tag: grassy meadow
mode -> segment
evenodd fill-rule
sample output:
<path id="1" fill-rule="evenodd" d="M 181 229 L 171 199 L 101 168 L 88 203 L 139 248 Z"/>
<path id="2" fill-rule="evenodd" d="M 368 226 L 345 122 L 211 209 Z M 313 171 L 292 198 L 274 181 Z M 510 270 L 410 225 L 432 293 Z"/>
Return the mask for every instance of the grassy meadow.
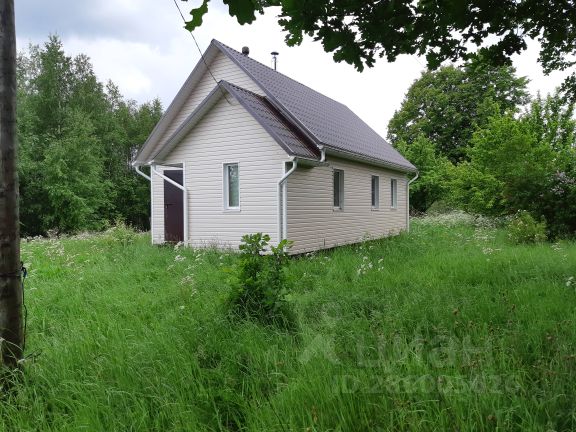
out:
<path id="1" fill-rule="evenodd" d="M 505 229 L 494 227 L 489 220 L 450 215 L 414 221 L 411 233 L 290 259 L 288 271 L 292 288 L 289 297 L 298 318 L 298 332 L 288 333 L 247 321 L 231 321 L 224 310 L 229 272 L 236 258 L 233 253 L 150 246 L 148 235 L 139 235 L 131 244 L 123 244 L 120 237 L 101 235 L 59 239 L 33 239 L 22 244 L 23 259 L 30 269 L 26 284 L 27 326 L 26 357 L 20 382 L 0 403 L 0 431 L 489 431 L 576 431 L 576 244 L 568 241 L 520 246 L 510 243 Z"/>

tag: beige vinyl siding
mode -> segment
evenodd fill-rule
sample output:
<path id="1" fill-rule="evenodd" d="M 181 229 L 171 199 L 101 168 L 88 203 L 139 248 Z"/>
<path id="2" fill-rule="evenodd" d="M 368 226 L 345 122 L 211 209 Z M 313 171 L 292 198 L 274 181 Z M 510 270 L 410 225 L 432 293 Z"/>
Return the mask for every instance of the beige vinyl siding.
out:
<path id="1" fill-rule="evenodd" d="M 278 221 L 277 208 L 278 203 L 277 190 L 277 183 L 283 174 L 284 163 L 289 157 L 273 139 L 235 99 L 229 96 L 230 104 L 222 97 L 215 105 L 173 151 L 168 155 L 163 164 L 184 163 L 185 167 L 184 178 L 188 193 L 189 235 L 190 244 L 195 247 L 212 246 L 237 248 L 242 235 L 249 233 L 262 232 L 270 234 L 273 242 L 277 242 Z M 224 210 L 223 205 L 223 163 L 239 163 L 240 211 Z M 163 203 L 162 191 L 153 184 L 154 196 L 153 220 L 158 224 L 163 218 L 161 206 L 155 203 Z"/>
<path id="2" fill-rule="evenodd" d="M 291 253 L 300 253 L 362 241 L 365 238 L 376 238 L 394 234 L 406 229 L 406 178 L 404 174 L 361 163 L 339 159 L 326 158 L 329 166 L 315 167 L 299 167 L 288 179 L 288 197 L 287 222 L 288 238 L 294 242 Z M 333 205 L 333 169 L 338 169 L 344 171 L 344 196 L 342 210 L 334 210 Z M 379 209 L 371 209 L 371 179 L 373 175 L 379 176 L 380 204 Z M 396 210 L 390 207 L 390 178 L 396 178 L 398 182 L 398 204 Z"/>
<path id="3" fill-rule="evenodd" d="M 216 83 L 213 77 L 207 72 L 205 72 L 190 94 L 187 100 L 159 140 L 156 148 L 158 149 L 164 143 L 215 87 Z M 258 94 L 264 95 L 259 86 L 241 69 L 231 60 L 226 56 L 219 51 L 209 65 L 212 73 L 217 81 L 224 80 L 243 88 L 254 92 Z M 155 151 L 151 153 L 153 155 L 158 151 Z M 227 96 L 230 100 L 232 96 Z"/>

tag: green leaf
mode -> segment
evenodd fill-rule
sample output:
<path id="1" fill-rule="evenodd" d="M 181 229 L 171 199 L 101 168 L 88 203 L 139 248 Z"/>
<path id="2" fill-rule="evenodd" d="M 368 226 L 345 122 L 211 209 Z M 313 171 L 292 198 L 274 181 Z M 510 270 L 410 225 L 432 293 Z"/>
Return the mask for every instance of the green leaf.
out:
<path id="1" fill-rule="evenodd" d="M 191 10 L 190 14 L 192 15 L 192 19 L 186 22 L 185 27 L 187 30 L 192 31 L 194 30 L 202 24 L 204 15 L 208 12 L 208 4 L 209 0 L 204 0 L 201 6 L 197 8 Z"/>
<path id="2" fill-rule="evenodd" d="M 224 4 L 228 5 L 230 15 L 236 17 L 239 24 L 249 24 L 253 22 L 256 18 L 255 13 L 257 11 L 262 12 L 262 8 L 258 5 L 256 1 L 252 0 L 224 0 Z"/>

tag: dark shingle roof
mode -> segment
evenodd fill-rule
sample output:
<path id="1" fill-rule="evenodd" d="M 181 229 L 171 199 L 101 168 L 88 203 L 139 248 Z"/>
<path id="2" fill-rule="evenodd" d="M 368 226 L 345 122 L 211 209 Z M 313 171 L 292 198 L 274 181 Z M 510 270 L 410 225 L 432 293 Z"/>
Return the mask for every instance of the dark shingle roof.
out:
<path id="1" fill-rule="evenodd" d="M 306 138 L 288 121 L 263 97 L 225 81 L 219 82 L 226 88 L 275 139 L 290 155 L 306 158 L 316 159 L 320 153 L 314 144 Z"/>
<path id="2" fill-rule="evenodd" d="M 279 105 L 289 114 L 296 123 L 311 135 L 317 144 L 324 145 L 338 150 L 372 158 L 414 171 L 415 167 L 346 106 L 242 54 L 214 39 L 213 43 L 255 80 L 269 98 L 271 102 Z"/>

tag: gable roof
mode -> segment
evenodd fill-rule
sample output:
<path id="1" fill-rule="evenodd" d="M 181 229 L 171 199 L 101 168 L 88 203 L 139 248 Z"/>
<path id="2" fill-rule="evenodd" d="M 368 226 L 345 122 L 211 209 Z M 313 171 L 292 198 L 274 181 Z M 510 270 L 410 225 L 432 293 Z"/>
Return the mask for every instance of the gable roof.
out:
<path id="1" fill-rule="evenodd" d="M 320 156 L 320 152 L 316 146 L 308 139 L 276 109 L 273 106 L 266 98 L 244 89 L 224 81 L 220 83 L 227 89 L 268 132 L 284 149 L 290 155 L 305 158 L 316 159 Z"/>
<path id="2" fill-rule="evenodd" d="M 209 94 L 172 134 L 165 143 L 153 157 L 161 159 L 167 155 L 192 129 L 223 95 L 224 91 L 234 97 L 258 122 L 290 156 L 308 159 L 316 159 L 320 156 L 320 152 L 312 142 L 305 137 L 268 102 L 266 98 L 227 82 L 222 79 Z"/>
<path id="3" fill-rule="evenodd" d="M 150 158 L 168 126 L 174 119 L 192 90 L 200 78 L 207 70 L 206 65 L 220 52 L 230 59 L 253 80 L 266 96 L 265 98 L 226 82 L 227 89 L 291 155 L 300 156 L 300 151 L 308 157 L 318 158 L 320 148 L 325 147 L 329 150 L 333 150 L 344 157 L 357 158 L 380 163 L 404 171 L 413 172 L 417 169 L 385 140 L 381 137 L 346 106 L 270 68 L 216 40 L 212 41 L 204 55 L 204 60 L 198 63 L 137 155 L 135 163 L 142 163 Z M 164 143 L 160 143 L 159 154 L 183 126 L 182 124 L 173 135 Z M 190 124 L 189 120 L 198 110 L 200 106 L 182 123 Z"/>
<path id="4" fill-rule="evenodd" d="M 387 162 L 414 171 L 415 167 L 385 140 L 372 129 L 346 106 L 286 76 L 227 46 L 219 41 L 214 40 L 211 42 L 217 46 L 255 81 L 272 101 L 277 103 L 283 111 L 312 137 L 317 144 Z"/>

